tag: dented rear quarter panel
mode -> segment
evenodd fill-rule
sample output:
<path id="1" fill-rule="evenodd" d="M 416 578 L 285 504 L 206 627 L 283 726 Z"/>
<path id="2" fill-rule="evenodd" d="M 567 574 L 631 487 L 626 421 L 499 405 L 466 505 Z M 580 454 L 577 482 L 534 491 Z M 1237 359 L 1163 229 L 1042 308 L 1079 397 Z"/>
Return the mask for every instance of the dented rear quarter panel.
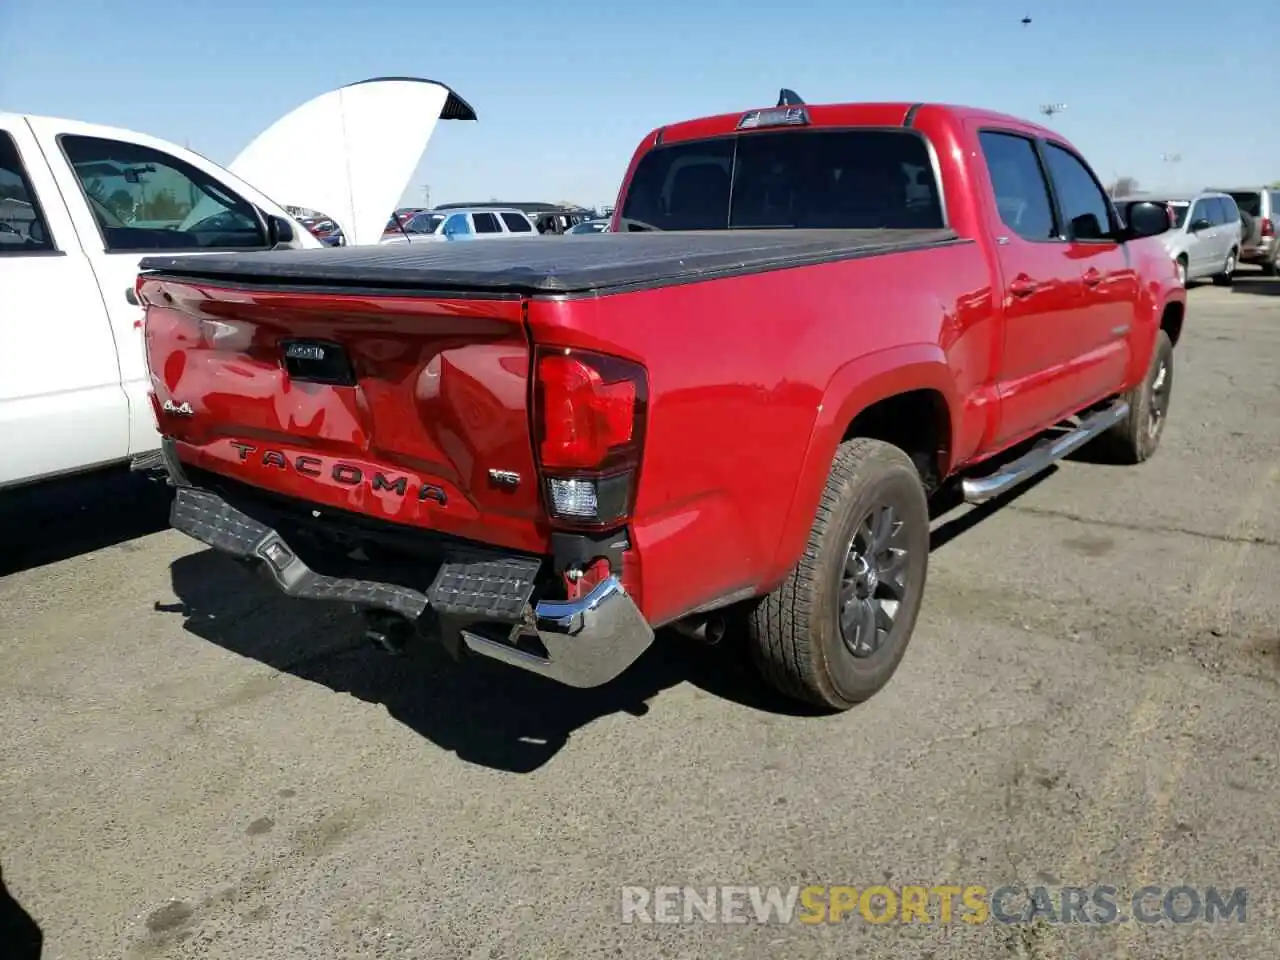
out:
<path id="1" fill-rule="evenodd" d="M 604 296 L 530 301 L 528 323 L 534 343 L 588 348 L 636 360 L 647 366 L 650 390 L 646 440 L 632 528 L 643 612 L 658 624 L 725 597 L 771 589 L 795 562 L 794 540 L 807 534 L 837 444 L 857 408 L 902 391 L 930 387 L 942 391 L 951 405 L 954 444 L 959 451 L 977 446 L 990 415 L 982 387 L 994 381 L 999 337 L 983 255 L 974 243 L 958 242 L 935 247 Z"/>

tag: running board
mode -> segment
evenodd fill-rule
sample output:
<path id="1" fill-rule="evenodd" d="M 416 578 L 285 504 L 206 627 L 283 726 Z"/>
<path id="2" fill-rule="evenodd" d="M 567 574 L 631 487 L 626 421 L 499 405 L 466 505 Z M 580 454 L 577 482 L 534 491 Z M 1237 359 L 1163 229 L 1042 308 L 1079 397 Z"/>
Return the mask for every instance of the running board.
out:
<path id="1" fill-rule="evenodd" d="M 962 483 L 963 499 L 970 503 L 981 503 L 999 496 L 1037 475 L 1123 420 L 1129 413 L 1129 404 L 1121 399 L 1109 407 L 1084 418 L 1076 428 L 1061 437 L 1043 439 L 1027 453 L 988 476 L 964 479 Z"/>

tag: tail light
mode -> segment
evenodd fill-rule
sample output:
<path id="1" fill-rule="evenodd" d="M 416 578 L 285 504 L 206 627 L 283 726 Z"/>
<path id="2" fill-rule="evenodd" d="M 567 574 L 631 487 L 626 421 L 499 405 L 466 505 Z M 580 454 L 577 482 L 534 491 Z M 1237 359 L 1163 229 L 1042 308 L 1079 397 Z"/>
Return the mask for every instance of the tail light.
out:
<path id="1" fill-rule="evenodd" d="M 1261 231 L 1260 236 L 1264 238 L 1274 237 L 1274 227 L 1273 222 L 1270 217 L 1261 219 Z"/>
<path id="2" fill-rule="evenodd" d="M 637 474 L 641 457 L 648 394 L 646 370 L 636 363 L 596 353 L 560 348 L 536 348 L 535 353 L 534 411 L 535 441 L 549 512 L 554 519 L 577 525 L 604 526 L 626 519 L 633 508 Z"/>

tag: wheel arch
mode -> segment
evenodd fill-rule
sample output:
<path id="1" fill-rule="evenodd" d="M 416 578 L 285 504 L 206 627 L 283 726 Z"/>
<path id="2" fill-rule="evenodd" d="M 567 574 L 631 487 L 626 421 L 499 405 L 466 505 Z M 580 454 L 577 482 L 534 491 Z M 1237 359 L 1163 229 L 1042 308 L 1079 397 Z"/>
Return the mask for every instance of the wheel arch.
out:
<path id="1" fill-rule="evenodd" d="M 803 551 L 839 444 L 856 436 L 864 436 L 901 446 L 916 463 L 927 484 L 940 482 L 952 471 L 960 405 L 957 401 L 954 377 L 939 346 L 924 344 L 898 347 L 855 360 L 838 370 L 826 389 L 800 469 L 796 487 L 764 589 L 771 589 L 781 582 Z"/>

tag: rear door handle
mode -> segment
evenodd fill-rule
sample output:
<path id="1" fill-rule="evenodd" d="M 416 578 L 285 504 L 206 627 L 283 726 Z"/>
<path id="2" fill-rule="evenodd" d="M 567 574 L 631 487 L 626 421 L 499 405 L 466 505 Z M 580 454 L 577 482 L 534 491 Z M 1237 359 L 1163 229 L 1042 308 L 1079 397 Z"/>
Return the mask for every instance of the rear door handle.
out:
<path id="1" fill-rule="evenodd" d="M 1040 283 L 1024 276 L 1015 279 L 1010 282 L 1009 289 L 1014 296 L 1023 297 L 1028 296 L 1038 291 L 1042 287 Z"/>
<path id="2" fill-rule="evenodd" d="M 1103 276 L 1096 268 L 1091 268 L 1085 272 L 1082 278 L 1085 285 L 1091 287 L 1097 286 L 1101 281 Z"/>

